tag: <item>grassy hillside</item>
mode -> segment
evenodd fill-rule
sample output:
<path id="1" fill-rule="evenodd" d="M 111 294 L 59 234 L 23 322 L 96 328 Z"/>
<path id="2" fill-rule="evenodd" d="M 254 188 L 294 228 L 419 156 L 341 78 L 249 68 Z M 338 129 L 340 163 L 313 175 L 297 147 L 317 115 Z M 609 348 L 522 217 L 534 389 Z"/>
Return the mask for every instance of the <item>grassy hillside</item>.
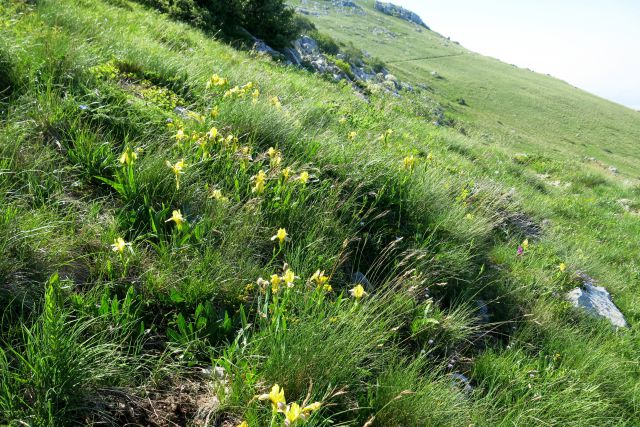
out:
<path id="1" fill-rule="evenodd" d="M 638 112 L 591 95 L 556 79 L 512 66 L 469 51 L 452 41 L 407 21 L 380 13 L 373 8 L 374 0 L 356 1 L 364 13 L 356 13 L 350 8 L 325 8 L 327 1 L 307 2 L 302 7 L 313 14 L 309 16 L 319 29 L 344 42 L 352 42 L 373 55 L 384 59 L 392 73 L 403 80 L 425 84 L 433 89 L 435 98 L 442 102 L 453 115 L 464 123 L 465 129 L 481 142 L 507 147 L 514 152 L 523 151 L 557 155 L 569 155 L 575 159 L 594 157 L 607 165 L 617 167 L 627 179 L 638 179 L 640 175 L 637 146 L 640 139 L 640 116 Z M 469 106 L 460 106 L 457 102 L 461 97 Z M 437 71 L 438 77 L 431 76 L 431 71 Z M 299 0 L 290 3 L 300 5 Z"/>
<path id="2" fill-rule="evenodd" d="M 633 178 L 639 164 L 632 145 L 640 130 L 637 114 L 543 77 L 474 55 L 428 31 L 418 33 L 400 21 L 380 15 L 337 16 L 332 33 L 347 38 L 346 19 L 354 19 L 348 38 L 384 59 L 401 79 L 430 86 L 398 97 L 379 92 L 364 97 L 349 86 L 239 50 L 129 0 L 18 0 L 0 3 L 0 408 L 0 424 L 45 426 L 70 425 L 428 426 L 637 425 L 640 421 L 639 348 L 640 288 L 640 188 Z M 576 273 L 584 272 L 610 291 L 631 327 L 620 330 L 569 305 L 562 296 L 580 283 Z M 422 47 L 408 36 L 424 38 L 424 53 L 464 52 L 438 67 L 423 64 L 425 73 L 397 62 Z M 392 49 L 399 36 L 380 46 L 365 42 L 374 19 L 401 33 L 412 48 Z M 431 116 L 442 107 L 453 125 L 434 126 Z M 327 16 L 316 18 L 320 30 L 330 30 Z M 620 176 L 605 170 L 610 164 L 621 168 Z M 432 67 L 445 78 L 431 80 Z M 469 107 L 454 102 L 463 96 Z"/>

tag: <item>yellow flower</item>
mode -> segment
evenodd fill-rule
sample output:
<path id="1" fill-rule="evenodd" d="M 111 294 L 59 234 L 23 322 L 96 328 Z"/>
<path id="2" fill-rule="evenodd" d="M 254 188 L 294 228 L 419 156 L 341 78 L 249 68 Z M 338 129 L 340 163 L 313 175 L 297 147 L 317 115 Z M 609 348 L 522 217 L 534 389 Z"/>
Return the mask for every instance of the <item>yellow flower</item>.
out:
<path id="1" fill-rule="evenodd" d="M 269 157 L 272 158 L 278 154 L 280 152 L 273 147 L 270 147 L 266 152 Z"/>
<path id="2" fill-rule="evenodd" d="M 311 277 L 310 280 L 316 283 L 317 286 L 321 286 L 325 285 L 328 281 L 329 277 L 326 276 L 324 271 L 317 270 Z"/>
<path id="3" fill-rule="evenodd" d="M 262 194 L 265 190 L 266 186 L 266 173 L 262 170 L 261 169 L 257 175 L 252 177 L 253 180 L 255 180 L 255 184 L 253 189 L 252 190 L 253 192 L 258 194 L 258 195 Z"/>
<path id="4" fill-rule="evenodd" d="M 257 104 L 260 93 L 259 89 L 255 89 L 253 93 L 252 94 L 252 102 L 254 105 Z"/>
<path id="5" fill-rule="evenodd" d="M 179 231 L 180 230 L 185 222 L 186 222 L 183 216 L 182 215 L 180 210 L 173 210 L 172 215 L 173 216 L 164 222 L 169 222 L 173 221 L 176 225 Z"/>
<path id="6" fill-rule="evenodd" d="M 271 280 L 270 281 L 272 287 L 272 291 L 275 293 L 278 292 L 280 285 L 282 281 L 282 278 L 276 274 L 272 274 L 270 277 Z"/>
<path id="7" fill-rule="evenodd" d="M 280 100 L 278 96 L 274 96 L 270 98 L 270 101 L 273 106 L 279 109 L 282 107 L 281 101 Z"/>
<path id="8" fill-rule="evenodd" d="M 563 273 L 566 271 L 566 264 L 564 263 L 560 263 L 558 269 L 559 267 L 560 272 Z"/>
<path id="9" fill-rule="evenodd" d="M 237 95 L 241 96 L 242 95 L 241 90 L 238 85 L 226 91 L 225 92 L 223 95 L 224 98 L 230 97 L 237 94 Z"/>
<path id="10" fill-rule="evenodd" d="M 387 129 L 385 132 L 385 137 L 388 137 L 392 135 L 393 134 L 393 130 L 391 129 Z"/>
<path id="11" fill-rule="evenodd" d="M 295 274 L 291 269 L 287 269 L 282 277 L 283 282 L 284 281 L 288 288 L 290 288 L 294 287 L 294 283 L 296 278 Z"/>
<path id="12" fill-rule="evenodd" d="M 529 243 L 528 239 L 525 239 L 522 243 L 521 245 L 524 250 L 525 248 L 525 250 L 529 249 Z"/>
<path id="13" fill-rule="evenodd" d="M 120 157 L 119 160 L 121 164 L 125 165 L 132 165 L 134 162 L 138 157 L 138 153 L 142 151 L 135 150 L 137 151 L 133 151 L 130 147 L 127 147 Z"/>
<path id="14" fill-rule="evenodd" d="M 348 117 L 342 116 L 338 120 L 340 124 L 342 124 L 346 123 L 348 119 L 346 118 Z"/>
<path id="15" fill-rule="evenodd" d="M 284 393 L 284 389 L 281 389 L 279 385 L 275 383 L 270 392 L 271 393 L 259 395 L 258 398 L 260 400 L 270 400 L 272 405 L 272 410 L 275 412 L 279 410 L 281 411 L 285 409 L 286 401 Z"/>
<path id="16" fill-rule="evenodd" d="M 280 155 L 278 155 L 271 159 L 270 165 L 272 168 L 276 168 L 281 164 L 283 159 L 282 158 Z"/>
<path id="17" fill-rule="evenodd" d="M 310 176 L 308 172 L 306 171 L 302 171 L 304 172 L 301 172 L 298 178 L 299 182 L 304 185 L 308 183 Z"/>
<path id="18" fill-rule="evenodd" d="M 315 402 L 311 404 L 304 407 L 302 410 L 303 413 L 308 414 L 312 412 L 314 412 L 320 409 L 322 405 L 322 403 L 320 402 Z"/>
<path id="19" fill-rule="evenodd" d="M 223 78 L 216 74 L 215 74 L 207 81 L 206 86 L 207 89 L 213 86 L 224 86 L 228 83 L 227 79 Z"/>
<path id="20" fill-rule="evenodd" d="M 427 161 L 431 162 L 433 159 L 433 154 L 430 152 L 429 152 L 426 158 Z"/>
<path id="21" fill-rule="evenodd" d="M 287 238 L 288 235 L 285 228 L 280 228 L 279 230 L 278 228 L 277 234 L 271 237 L 272 242 L 273 241 L 277 239 L 278 239 L 280 244 L 283 244 Z"/>
<path id="22" fill-rule="evenodd" d="M 411 155 L 404 158 L 403 161 L 404 168 L 412 171 L 415 165 L 415 157 L 412 155 Z"/>
<path id="23" fill-rule="evenodd" d="M 351 295 L 358 301 L 362 298 L 368 295 L 368 293 L 366 292 L 361 284 L 357 284 L 354 288 L 350 290 Z"/>
<path id="24" fill-rule="evenodd" d="M 218 106 L 214 106 L 210 112 L 211 117 L 215 119 L 219 115 L 219 111 Z"/>
<path id="25" fill-rule="evenodd" d="M 333 289 L 331 285 L 330 284 L 327 284 L 323 285 L 323 290 L 328 293 L 333 291 Z"/>
<path id="26" fill-rule="evenodd" d="M 219 189 L 212 189 L 210 193 L 209 198 L 211 198 L 220 202 L 227 202 L 229 199 L 223 195 L 221 190 Z"/>
<path id="27" fill-rule="evenodd" d="M 235 427 L 249 427 L 248 423 L 245 421 L 240 422 L 242 423 L 237 424 L 237 426 Z"/>
<path id="28" fill-rule="evenodd" d="M 115 252 L 121 253 L 122 254 L 126 248 L 131 246 L 131 243 L 127 243 L 123 238 L 119 237 L 114 240 L 114 242 L 111 246 L 112 250 Z"/>
<path id="29" fill-rule="evenodd" d="M 213 140 L 214 140 L 217 138 L 218 134 L 218 130 L 216 127 L 212 127 L 206 135 L 207 135 L 208 139 Z"/>
<path id="30" fill-rule="evenodd" d="M 287 181 L 289 179 L 292 172 L 290 167 L 287 167 L 282 170 L 282 174 L 284 181 Z"/>
<path id="31" fill-rule="evenodd" d="M 357 132 L 353 131 L 348 134 L 348 139 L 350 140 L 354 140 L 357 136 Z"/>
<path id="32" fill-rule="evenodd" d="M 180 181 L 179 176 L 184 173 L 184 169 L 186 166 L 184 159 L 182 159 L 174 164 L 172 164 L 167 159 L 166 164 L 171 169 L 175 176 L 176 180 L 176 189 L 179 189 L 180 185 Z"/>
<path id="33" fill-rule="evenodd" d="M 286 420 L 285 421 L 285 426 L 291 426 L 300 419 L 304 419 L 305 415 L 303 414 L 302 410 L 298 404 L 294 402 L 291 405 L 287 406 L 285 412 L 284 410 Z"/>

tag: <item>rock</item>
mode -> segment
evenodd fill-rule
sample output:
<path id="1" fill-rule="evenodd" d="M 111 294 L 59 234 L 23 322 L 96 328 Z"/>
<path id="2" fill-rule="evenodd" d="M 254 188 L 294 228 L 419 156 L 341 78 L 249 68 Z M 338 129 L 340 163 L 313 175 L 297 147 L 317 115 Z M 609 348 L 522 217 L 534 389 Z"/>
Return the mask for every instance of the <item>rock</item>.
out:
<path id="1" fill-rule="evenodd" d="M 299 38 L 293 42 L 293 47 L 300 55 L 305 56 L 312 56 L 320 54 L 319 48 L 317 43 L 314 39 L 306 35 Z"/>
<path id="2" fill-rule="evenodd" d="M 282 53 L 275 50 L 268 45 L 262 40 L 254 38 L 254 42 L 253 49 L 255 52 L 270 56 L 274 58 L 280 59 L 283 57 Z"/>
<path id="3" fill-rule="evenodd" d="M 459 98 L 457 101 L 459 105 L 464 106 L 468 106 L 468 105 L 465 99 L 463 98 Z"/>
<path id="4" fill-rule="evenodd" d="M 368 280 L 364 273 L 360 272 L 356 272 L 351 275 L 351 281 L 354 285 L 361 284 L 368 291 L 373 291 L 374 289 L 370 282 Z"/>
<path id="5" fill-rule="evenodd" d="M 619 172 L 617 168 L 613 166 L 611 166 L 607 169 L 613 174 L 618 174 Z"/>
<path id="6" fill-rule="evenodd" d="M 342 7 L 356 9 L 361 10 L 362 8 L 354 2 L 350 0 L 332 0 L 332 5 L 336 7 Z"/>
<path id="7" fill-rule="evenodd" d="M 399 18 L 416 24 L 427 29 L 430 29 L 417 14 L 402 7 L 391 3 L 387 3 L 376 0 L 375 5 L 375 9 L 385 14 Z"/>
<path id="8" fill-rule="evenodd" d="M 302 65 L 303 61 L 302 57 L 294 48 L 288 47 L 283 50 L 286 59 L 292 64 L 298 67 Z"/>
<path id="9" fill-rule="evenodd" d="M 572 290 L 567 294 L 567 298 L 574 306 L 585 310 L 592 315 L 606 318 L 617 328 L 627 328 L 627 323 L 625 317 L 612 301 L 610 294 L 604 287 L 595 286 L 593 279 L 583 273 L 578 276 L 583 280 L 583 285 Z"/>

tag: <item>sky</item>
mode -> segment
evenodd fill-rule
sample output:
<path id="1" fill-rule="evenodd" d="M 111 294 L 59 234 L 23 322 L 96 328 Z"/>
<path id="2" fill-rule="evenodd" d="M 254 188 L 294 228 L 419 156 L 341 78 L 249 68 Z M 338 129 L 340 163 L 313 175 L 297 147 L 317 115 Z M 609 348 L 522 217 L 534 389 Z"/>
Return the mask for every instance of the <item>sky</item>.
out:
<path id="1" fill-rule="evenodd" d="M 431 29 L 460 43 L 472 51 L 545 74 L 550 74 L 584 90 L 640 111 L 640 0 L 389 0 L 419 14 Z"/>

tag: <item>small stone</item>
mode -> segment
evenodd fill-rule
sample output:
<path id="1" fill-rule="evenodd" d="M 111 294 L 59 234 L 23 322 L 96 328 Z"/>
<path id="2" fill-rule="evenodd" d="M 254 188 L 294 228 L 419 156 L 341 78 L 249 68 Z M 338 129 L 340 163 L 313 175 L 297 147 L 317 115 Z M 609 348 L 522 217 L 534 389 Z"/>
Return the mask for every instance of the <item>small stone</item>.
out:
<path id="1" fill-rule="evenodd" d="M 583 309 L 593 316 L 603 317 L 609 320 L 614 327 L 618 328 L 627 328 L 627 323 L 623 314 L 613 302 L 609 293 L 604 287 L 595 286 L 593 280 L 585 274 L 579 275 L 583 281 L 583 286 L 575 288 L 567 294 L 567 298 L 575 307 Z"/>

